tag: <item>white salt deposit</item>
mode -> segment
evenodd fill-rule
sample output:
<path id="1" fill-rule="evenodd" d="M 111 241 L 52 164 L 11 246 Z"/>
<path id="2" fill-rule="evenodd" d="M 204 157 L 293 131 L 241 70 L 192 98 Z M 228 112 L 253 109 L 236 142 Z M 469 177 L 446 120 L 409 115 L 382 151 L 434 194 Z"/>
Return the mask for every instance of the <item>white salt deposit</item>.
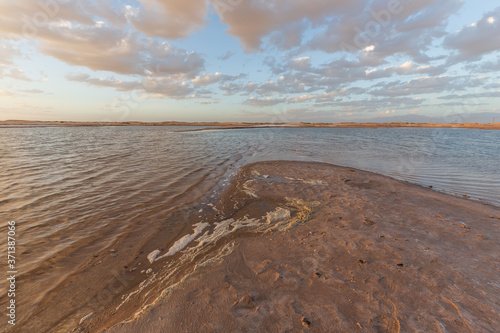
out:
<path id="1" fill-rule="evenodd" d="M 328 184 L 321 180 L 303 180 L 304 183 L 312 185 L 328 185 Z"/>
<path id="2" fill-rule="evenodd" d="M 212 231 L 202 231 L 210 224 L 206 223 L 198 223 L 193 233 L 183 237 L 176 242 L 174 244 L 165 255 L 158 257 L 159 250 L 155 250 L 148 255 L 148 259 L 151 258 L 155 261 L 182 251 L 191 241 L 196 241 L 195 245 L 191 246 L 184 251 L 180 257 L 168 264 L 167 273 L 159 279 L 162 283 L 168 281 L 184 263 L 191 262 L 197 256 L 206 252 L 221 239 L 244 228 L 253 232 L 260 232 L 265 233 L 271 231 L 282 230 L 286 230 L 293 221 L 290 210 L 282 207 L 277 207 L 274 211 L 270 212 L 263 218 L 251 218 L 247 217 L 237 220 L 231 218 L 218 222 L 214 223 Z M 157 273 L 153 273 L 150 277 L 139 284 L 139 288 L 128 294 L 117 308 L 117 310 L 124 304 L 137 294 L 141 293 L 144 289 L 157 280 Z M 231 252 L 234 244 L 229 242 L 219 253 L 216 257 L 210 257 L 205 261 L 196 265 L 196 267 L 200 267 L 221 258 Z M 299 200 L 287 198 L 291 207 L 301 209 L 306 204 Z M 173 284 L 162 292 L 162 296 L 177 284 Z"/>
<path id="3" fill-rule="evenodd" d="M 161 252 L 158 248 L 157 250 L 155 250 L 148 254 L 147 258 L 151 264 L 154 262 L 156 258 Z"/>
<path id="4" fill-rule="evenodd" d="M 95 312 L 92 312 L 88 314 L 82 318 L 81 319 L 79 323 L 80 325 L 85 321 L 91 317 L 94 313 Z"/>
<path id="5" fill-rule="evenodd" d="M 198 238 L 198 243 L 197 248 L 209 243 L 214 243 L 218 240 L 227 235 L 235 232 L 243 227 L 256 226 L 259 224 L 260 220 L 256 219 L 246 219 L 240 220 L 228 219 L 217 223 L 215 223 L 215 227 L 212 233 L 210 234 L 207 232 Z"/>
<path id="6" fill-rule="evenodd" d="M 285 179 L 287 179 L 293 181 L 297 181 L 302 182 L 306 184 L 313 185 L 328 185 L 328 183 L 327 183 L 322 180 L 314 180 L 298 178 L 285 177 Z"/>
<path id="7" fill-rule="evenodd" d="M 209 226 L 209 223 L 198 223 L 196 224 L 195 225 L 195 229 L 193 233 L 194 234 L 190 234 L 186 235 L 174 243 L 167 253 L 161 256 L 155 258 L 154 261 L 157 261 L 166 257 L 171 256 L 177 253 L 182 250 L 192 241 L 198 236 L 200 235 L 205 228 Z"/>
<path id="8" fill-rule="evenodd" d="M 266 214 L 266 218 L 268 223 L 272 223 L 286 219 L 288 219 L 291 217 L 290 210 L 280 207 L 277 208 L 277 209 L 273 211 Z"/>
<path id="9" fill-rule="evenodd" d="M 256 198 L 258 197 L 253 190 L 249 188 L 249 183 L 253 182 L 255 180 L 249 180 L 245 182 L 242 187 L 243 188 L 243 192 L 247 193 L 250 196 Z"/>

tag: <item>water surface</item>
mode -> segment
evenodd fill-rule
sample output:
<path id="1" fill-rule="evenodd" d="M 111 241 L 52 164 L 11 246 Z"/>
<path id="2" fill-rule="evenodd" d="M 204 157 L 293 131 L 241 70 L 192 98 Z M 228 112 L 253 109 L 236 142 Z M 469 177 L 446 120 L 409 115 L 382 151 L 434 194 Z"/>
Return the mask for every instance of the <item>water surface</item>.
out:
<path id="1" fill-rule="evenodd" d="M 500 164 L 500 131 L 456 129 L 397 128 L 384 129 L 320 128 L 272 128 L 179 132 L 180 127 L 48 127 L 44 128 L 0 128 L 0 225 L 4 231 L 8 220 L 15 220 L 18 225 L 18 244 L 22 253 L 18 268 L 22 275 L 37 269 L 43 261 L 59 259 L 85 247 L 105 248 L 135 224 L 162 224 L 169 212 L 196 200 L 209 192 L 212 201 L 241 165 L 252 162 L 277 159 L 319 161 L 377 172 L 407 181 L 458 195 L 466 195 L 496 205 L 500 205 L 500 180 L 498 168 Z M 2 238 L 0 244 L 5 247 L 6 239 Z M 70 264 L 66 269 L 69 274 L 73 268 Z"/>

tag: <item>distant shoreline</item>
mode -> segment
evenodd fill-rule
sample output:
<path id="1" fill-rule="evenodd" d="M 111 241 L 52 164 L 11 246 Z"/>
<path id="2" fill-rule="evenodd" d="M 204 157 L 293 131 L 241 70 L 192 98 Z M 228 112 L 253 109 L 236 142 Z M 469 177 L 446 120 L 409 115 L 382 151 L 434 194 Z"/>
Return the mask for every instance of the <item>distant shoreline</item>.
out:
<path id="1" fill-rule="evenodd" d="M 87 127 L 110 126 L 198 126 L 207 128 L 188 130 L 192 131 L 221 129 L 236 129 L 259 128 L 291 127 L 308 128 L 460 128 L 471 129 L 494 130 L 500 130 L 500 122 L 483 124 L 471 123 L 450 123 L 446 124 L 430 123 L 413 123 L 405 122 L 377 123 L 357 123 L 353 122 L 333 123 L 252 123 L 226 122 L 176 122 L 172 121 L 160 122 L 141 122 L 137 121 L 123 122 L 87 122 L 65 121 L 37 121 L 15 120 L 8 120 L 6 121 L 0 121 L 0 128 L 21 128 L 44 127 Z"/>

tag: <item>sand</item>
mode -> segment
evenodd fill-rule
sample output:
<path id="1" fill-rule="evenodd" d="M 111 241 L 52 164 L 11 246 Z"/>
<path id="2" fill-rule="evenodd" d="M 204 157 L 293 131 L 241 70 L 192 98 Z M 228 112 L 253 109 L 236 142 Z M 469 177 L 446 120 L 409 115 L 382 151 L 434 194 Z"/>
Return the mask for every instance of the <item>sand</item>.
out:
<path id="1" fill-rule="evenodd" d="M 246 166 L 217 207 L 223 218 L 238 221 L 259 220 L 217 239 L 217 246 L 206 253 L 202 260 L 193 260 L 198 265 L 187 268 L 181 282 L 173 285 L 150 305 L 122 323 L 88 321 L 81 331 L 107 328 L 104 332 L 334 332 L 410 332 L 414 331 L 435 332 L 494 332 L 500 327 L 499 228 L 500 209 L 476 202 L 451 196 L 368 172 L 316 163 L 290 162 L 266 162 Z M 194 249 L 199 245 L 196 240 L 191 245 Z"/>
<path id="2" fill-rule="evenodd" d="M 79 285 L 82 277 L 68 277 L 69 289 L 53 291 L 36 315 L 16 330 L 35 332 L 254 332 L 495 332 L 500 326 L 500 208 L 445 194 L 373 173 L 319 163 L 278 161 L 252 164 L 244 167 L 215 205 L 195 206 L 190 211 L 190 223 L 168 239 L 164 230 L 150 236 L 147 243 L 129 236 L 116 245 L 121 264 L 128 269 L 112 280 L 105 274 L 115 258 L 96 266 L 90 266 L 85 276 L 86 286 Z M 73 299 L 67 294 L 81 295 L 81 288 L 87 288 L 92 299 L 101 299 L 104 291 L 113 296 L 102 306 Z M 58 299 L 67 312 L 47 311 Z M 101 292 L 92 289 L 92 285 L 100 286 Z"/>

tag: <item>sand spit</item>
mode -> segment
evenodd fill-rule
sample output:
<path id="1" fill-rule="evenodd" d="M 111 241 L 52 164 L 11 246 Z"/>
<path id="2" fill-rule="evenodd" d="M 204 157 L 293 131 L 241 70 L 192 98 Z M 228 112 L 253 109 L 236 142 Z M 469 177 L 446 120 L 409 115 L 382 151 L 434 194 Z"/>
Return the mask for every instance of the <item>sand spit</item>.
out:
<path id="1" fill-rule="evenodd" d="M 172 231 L 170 226 L 142 239 L 135 233 L 114 246 L 119 254 L 98 265 L 91 264 L 81 276 L 68 277 L 68 292 L 78 296 L 81 289 L 91 295 L 89 301 L 82 296 L 71 298 L 64 288 L 52 291 L 31 318 L 14 329 L 20 332 L 267 332 L 494 332 L 500 325 L 500 208 L 445 194 L 373 173 L 319 163 L 278 161 L 256 163 L 244 167 L 215 204 L 191 207 L 188 223 Z M 117 265 L 125 265 L 126 270 L 108 281 L 105 275 L 121 257 Z M 59 300 L 63 300 L 67 312 L 54 311 Z M 106 286 L 99 291 L 91 288 L 100 284 Z"/>
<path id="2" fill-rule="evenodd" d="M 495 331 L 500 325 L 500 228 L 500 209 L 469 200 L 448 195 L 372 173 L 317 163 L 291 162 L 266 162 L 246 166 L 217 208 L 221 211 L 231 211 L 231 218 L 221 220 L 182 251 L 185 261 L 169 261 L 184 267 L 191 265 L 173 285 L 164 274 L 161 284 L 166 287 L 150 304 L 122 322 L 110 321 L 96 322 L 91 318 L 81 326 L 82 331 L 121 332 L 232 332 L 243 331 L 266 332 L 403 332 L 414 331 L 437 332 L 460 332 Z"/>

